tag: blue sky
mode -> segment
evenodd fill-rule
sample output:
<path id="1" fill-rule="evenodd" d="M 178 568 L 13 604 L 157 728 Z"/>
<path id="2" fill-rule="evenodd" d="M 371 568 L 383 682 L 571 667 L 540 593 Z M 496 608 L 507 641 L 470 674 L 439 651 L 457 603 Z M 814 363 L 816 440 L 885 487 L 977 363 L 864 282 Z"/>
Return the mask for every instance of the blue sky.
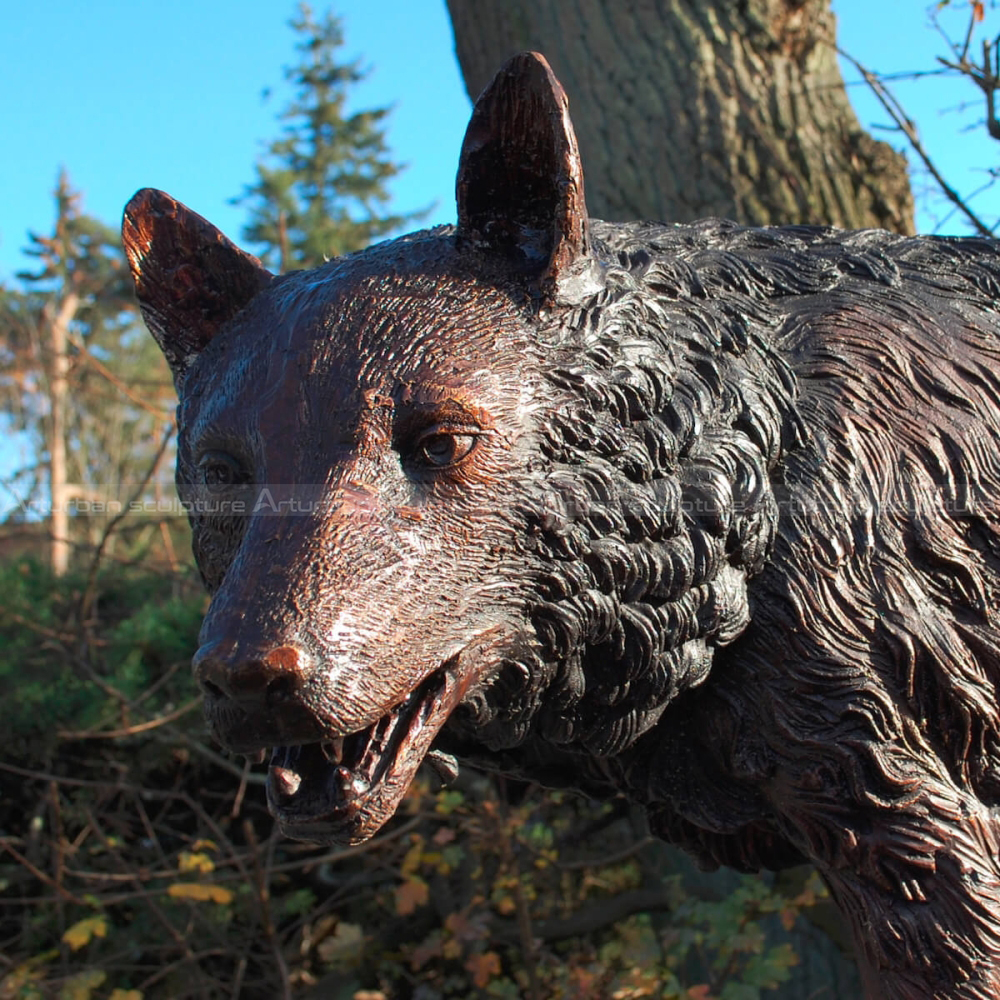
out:
<path id="1" fill-rule="evenodd" d="M 253 179 L 253 164 L 264 142 L 277 134 L 275 116 L 287 98 L 280 68 L 292 59 L 293 34 L 285 24 L 295 9 L 292 0 L 174 0 L 170 5 L 142 0 L 43 0 L 6 5 L 0 37 L 0 132 L 5 150 L 0 160 L 0 281 L 26 265 L 21 253 L 28 229 L 47 231 L 53 215 L 51 193 L 60 164 L 84 195 L 85 210 L 116 225 L 124 202 L 140 186 L 157 186 L 180 198 L 238 240 L 244 211 L 227 203 Z M 361 55 L 374 71 L 356 93 L 357 107 L 395 105 L 388 135 L 396 157 L 410 165 L 393 187 L 397 209 L 406 210 L 436 204 L 429 223 L 454 220 L 453 177 L 469 107 L 454 56 L 444 0 L 339 0 L 346 36 L 345 56 Z M 927 25 L 924 0 L 836 0 L 841 45 L 870 66 L 889 73 L 932 67 L 943 46 Z M 961 190 L 970 191 L 984 180 L 983 167 L 997 164 L 1000 145 L 969 125 L 981 114 L 978 103 L 962 112 L 950 110 L 977 98 L 971 87 L 944 88 L 940 79 L 931 78 L 897 88 L 932 148 Z M 887 121 L 859 87 L 850 88 L 865 127 Z M 979 201 L 980 211 L 994 219 L 1000 215 L 1000 188 Z M 934 229 L 941 205 L 924 205 L 919 221 L 924 230 Z M 965 0 L 953 0 L 957 22 L 964 18 Z M 992 11 L 986 25 L 996 33 L 1000 16 Z M 943 232 L 962 230 L 955 218 L 944 223 Z M 274 93 L 267 102 L 260 95 L 269 86 Z"/>

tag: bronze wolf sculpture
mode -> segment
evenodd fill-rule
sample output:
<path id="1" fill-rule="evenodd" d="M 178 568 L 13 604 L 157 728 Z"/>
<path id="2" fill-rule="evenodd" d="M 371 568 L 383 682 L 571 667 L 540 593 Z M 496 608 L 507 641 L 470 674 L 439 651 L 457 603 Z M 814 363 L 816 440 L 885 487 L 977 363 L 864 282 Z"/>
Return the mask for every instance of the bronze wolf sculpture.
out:
<path id="1" fill-rule="evenodd" d="M 199 216 L 158 191 L 139 191 L 125 211 L 124 238 L 145 320 L 171 363 L 181 398 L 178 482 L 192 519 L 196 557 L 212 597 L 194 666 L 214 734 L 233 751 L 260 756 L 270 747 L 269 807 L 288 836 L 332 843 L 361 842 L 390 817 L 422 759 L 448 770 L 459 760 L 598 795 L 623 794 L 646 807 L 654 831 L 710 864 L 753 870 L 813 861 L 853 929 L 869 997 L 983 1000 L 1000 996 L 1000 508 L 1000 249 L 990 240 L 919 238 L 798 226 L 757 230 L 714 219 L 692 225 L 608 224 L 587 218 L 580 161 L 564 94 L 542 58 L 525 53 L 506 64 L 476 104 L 460 158 L 457 225 L 412 234 L 306 271 L 274 277 Z"/>

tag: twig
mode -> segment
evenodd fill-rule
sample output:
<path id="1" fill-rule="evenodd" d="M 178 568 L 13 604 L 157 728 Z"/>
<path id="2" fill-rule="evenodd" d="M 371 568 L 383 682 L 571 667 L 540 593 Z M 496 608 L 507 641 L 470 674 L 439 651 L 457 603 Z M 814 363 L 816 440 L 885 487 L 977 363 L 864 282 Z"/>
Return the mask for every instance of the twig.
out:
<path id="1" fill-rule="evenodd" d="M 96 580 L 104 550 L 112 534 L 117 526 L 128 514 L 134 501 L 138 500 L 156 472 L 176 429 L 176 421 L 172 421 L 170 426 L 164 434 L 148 468 L 129 501 L 105 526 L 100 540 L 95 549 L 88 572 L 85 586 L 80 600 L 78 617 L 81 622 L 88 622 L 95 595 Z"/>
<path id="2" fill-rule="evenodd" d="M 245 759 L 239 784 L 230 813 L 230 818 L 234 819 L 238 817 L 242 807 L 242 803 L 248 786 L 248 778 L 251 772 L 251 763 L 249 759 Z"/>
<path id="3" fill-rule="evenodd" d="M 88 808 L 86 814 L 90 824 L 105 850 L 115 859 L 140 892 L 145 892 L 142 888 L 142 879 L 140 874 L 128 871 L 131 866 L 127 863 L 115 845 L 105 834 L 92 810 Z M 151 894 L 146 901 L 155 918 L 162 925 L 179 949 L 189 958 L 192 954 L 191 949 L 183 934 L 178 930 L 158 905 Z"/>
<path id="4" fill-rule="evenodd" d="M 615 854 L 595 858 L 563 862 L 557 861 L 555 866 L 561 870 L 577 870 L 601 866 L 606 866 L 616 864 L 627 859 L 649 845 L 657 842 L 655 838 L 646 836 L 630 844 Z"/>
<path id="5" fill-rule="evenodd" d="M 15 849 L 7 839 L 0 837 L 0 850 L 5 850 L 20 864 L 39 880 L 56 891 L 61 899 L 83 906 L 87 905 L 84 901 L 61 886 L 47 874 L 41 870 Z"/>
<path id="6" fill-rule="evenodd" d="M 62 817 L 60 791 L 56 782 L 50 782 L 48 786 L 51 817 L 50 822 L 53 835 L 51 839 L 54 853 L 53 864 L 54 869 L 53 876 L 57 885 L 61 888 L 66 874 L 65 859 L 65 838 Z M 56 906 L 58 924 L 62 932 L 66 929 L 64 900 L 60 897 L 57 901 Z"/>
<path id="7" fill-rule="evenodd" d="M 76 640 L 77 636 L 70 632 L 61 632 L 47 627 L 7 608 L 0 608 L 0 613 L 12 623 L 20 625 L 53 642 L 57 643 L 64 648 Z M 106 645 L 107 641 L 103 640 L 96 644 Z"/>
<path id="8" fill-rule="evenodd" d="M 236 777 L 242 779 L 244 774 L 242 768 L 204 744 L 185 733 L 168 727 L 164 734 L 170 736 L 172 741 L 176 740 L 184 744 L 190 749 Z M 261 785 L 266 782 L 266 775 L 251 772 L 245 777 L 248 783 Z"/>
<path id="9" fill-rule="evenodd" d="M 511 874 L 519 942 L 528 979 L 528 991 L 530 1000 L 541 1000 L 542 996 L 536 966 L 536 948 L 530 912 L 524 896 L 519 865 L 512 841 L 510 818 L 506 794 L 506 785 L 501 787 L 499 818 L 499 833 L 501 838 L 503 859 Z"/>
<path id="10" fill-rule="evenodd" d="M 193 962 L 196 966 L 205 958 L 224 957 L 229 954 L 225 948 L 215 948 L 197 952 L 189 952 L 184 958 L 164 966 L 139 984 L 139 992 L 144 995 L 148 992 L 151 986 L 175 973 L 177 969 Z"/>
<path id="11" fill-rule="evenodd" d="M 992 236 L 994 232 L 969 207 L 962 198 L 948 183 L 934 164 L 919 138 L 915 125 L 891 92 L 878 77 L 837 45 L 836 51 L 860 73 L 878 100 L 908 141 L 944 194 L 968 219 L 977 231 L 983 236 Z"/>
<path id="12" fill-rule="evenodd" d="M 243 955 L 239 959 L 233 982 L 231 996 L 232 1000 L 239 1000 L 241 993 L 243 981 L 248 963 L 247 956 Z"/>
<path id="13" fill-rule="evenodd" d="M 638 889 L 597 900 L 566 917 L 540 921 L 535 925 L 534 933 L 537 938 L 547 942 L 560 941 L 570 937 L 586 936 L 637 913 L 672 910 L 676 903 L 676 895 L 666 888 L 653 889 Z M 500 940 L 512 943 L 521 937 L 520 929 L 514 921 L 497 921 L 493 923 L 495 936 Z"/>
<path id="14" fill-rule="evenodd" d="M 301 861 L 287 862 L 272 866 L 271 873 L 278 873 L 301 870 L 306 871 L 318 865 L 333 864 L 376 850 L 388 843 L 403 836 L 420 825 L 425 817 L 418 815 L 400 826 L 388 832 L 359 845 L 340 849 L 321 855 L 311 855 Z"/>
<path id="15" fill-rule="evenodd" d="M 187 714 L 201 704 L 201 696 L 191 700 L 172 712 L 145 722 L 126 727 L 113 730 L 93 731 L 71 731 L 61 730 L 57 731 L 56 736 L 61 739 L 72 740 L 109 739 L 132 736 L 149 731 L 170 723 Z"/>
<path id="16" fill-rule="evenodd" d="M 168 415 L 168 411 L 153 406 L 132 391 L 129 386 L 111 371 L 91 353 L 81 338 L 70 335 L 69 341 L 85 360 L 127 398 L 142 409 L 162 419 Z"/>
<path id="17" fill-rule="evenodd" d="M 276 933 L 271 915 L 269 885 L 270 875 L 267 867 L 261 865 L 259 842 L 251 820 L 246 819 L 243 824 L 244 836 L 251 848 L 251 856 L 254 878 L 253 884 L 261 916 L 262 927 L 273 956 L 281 978 L 281 1000 L 291 1000 L 291 985 L 289 979 L 288 968 Z"/>
<path id="18" fill-rule="evenodd" d="M 165 685 L 170 678 L 181 668 L 189 666 L 189 660 L 183 660 L 179 661 L 175 661 L 162 671 L 156 681 L 144 689 L 142 693 L 131 702 L 130 708 L 137 708 Z"/>

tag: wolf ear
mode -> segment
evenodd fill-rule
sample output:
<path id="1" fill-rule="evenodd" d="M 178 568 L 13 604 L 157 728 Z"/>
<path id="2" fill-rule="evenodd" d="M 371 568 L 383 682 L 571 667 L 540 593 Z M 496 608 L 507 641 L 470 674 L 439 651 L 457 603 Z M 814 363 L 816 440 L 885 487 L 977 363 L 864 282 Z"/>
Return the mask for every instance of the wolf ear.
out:
<path id="1" fill-rule="evenodd" d="M 234 316 L 274 278 L 256 258 L 239 249 L 209 222 L 163 192 L 146 188 L 136 193 L 125 208 L 122 236 L 143 318 L 166 357 L 178 386 L 191 362 L 227 321 Z"/>
<path id="2" fill-rule="evenodd" d="M 589 229 L 584 199 L 583 174 L 575 134 L 568 113 L 568 99 L 545 59 L 539 53 L 527 52 L 513 57 L 503 66 L 476 102 L 463 144 L 457 180 L 458 238 L 500 255 L 513 265 L 546 300 L 554 297 L 557 285 L 574 270 L 573 265 L 589 254 Z"/>

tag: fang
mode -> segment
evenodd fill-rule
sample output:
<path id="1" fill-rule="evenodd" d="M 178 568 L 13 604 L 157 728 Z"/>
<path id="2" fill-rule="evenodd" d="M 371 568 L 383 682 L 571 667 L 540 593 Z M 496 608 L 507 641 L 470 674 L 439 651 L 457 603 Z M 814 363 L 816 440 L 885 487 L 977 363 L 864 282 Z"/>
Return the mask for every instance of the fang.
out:
<path id="1" fill-rule="evenodd" d="M 302 779 L 298 773 L 290 769 L 272 765 L 270 769 L 270 776 L 273 782 L 274 791 L 282 798 L 291 798 L 299 789 Z"/>
<path id="2" fill-rule="evenodd" d="M 446 786 L 456 780 L 459 774 L 459 767 L 458 762 L 454 756 L 437 750 L 432 750 L 424 757 L 425 761 L 435 772 L 443 785 Z"/>

